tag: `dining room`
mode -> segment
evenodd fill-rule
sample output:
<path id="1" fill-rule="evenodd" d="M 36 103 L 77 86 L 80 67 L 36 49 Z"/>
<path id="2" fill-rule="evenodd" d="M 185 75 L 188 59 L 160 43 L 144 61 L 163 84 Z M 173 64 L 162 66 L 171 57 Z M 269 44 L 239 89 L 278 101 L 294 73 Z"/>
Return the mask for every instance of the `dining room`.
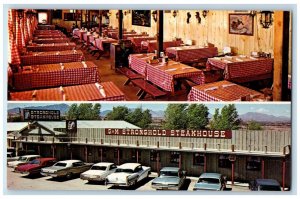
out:
<path id="1" fill-rule="evenodd" d="M 8 100 L 67 101 L 104 101 L 108 100 L 145 101 L 157 100 L 162 101 L 291 101 L 292 53 L 292 12 L 284 10 L 203 10 L 145 10 L 104 10 L 100 8 L 90 10 L 70 10 L 10 9 L 8 13 L 8 37 L 9 41 L 8 62 Z"/>

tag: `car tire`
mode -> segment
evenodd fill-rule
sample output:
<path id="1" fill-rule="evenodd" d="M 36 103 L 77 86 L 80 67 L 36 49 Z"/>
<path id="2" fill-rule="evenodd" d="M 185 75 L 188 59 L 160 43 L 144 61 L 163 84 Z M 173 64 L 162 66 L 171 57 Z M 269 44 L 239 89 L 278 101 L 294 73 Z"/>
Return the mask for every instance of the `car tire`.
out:
<path id="1" fill-rule="evenodd" d="M 71 179 L 73 175 L 71 172 L 69 173 L 67 173 L 66 177 L 67 179 Z"/>

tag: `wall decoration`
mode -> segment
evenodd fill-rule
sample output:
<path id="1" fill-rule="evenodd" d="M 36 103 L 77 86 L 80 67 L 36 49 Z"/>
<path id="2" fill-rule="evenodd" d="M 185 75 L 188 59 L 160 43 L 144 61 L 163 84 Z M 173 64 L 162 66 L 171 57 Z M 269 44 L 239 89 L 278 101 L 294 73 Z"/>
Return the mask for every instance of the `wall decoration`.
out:
<path id="1" fill-rule="evenodd" d="M 149 10 L 133 10 L 132 13 L 132 25 L 136 25 L 141 26 L 151 27 L 151 11 Z"/>
<path id="2" fill-rule="evenodd" d="M 253 34 L 254 23 L 253 16 L 252 16 L 249 14 L 229 14 L 229 33 L 232 34 L 248 35 L 252 36 Z"/>

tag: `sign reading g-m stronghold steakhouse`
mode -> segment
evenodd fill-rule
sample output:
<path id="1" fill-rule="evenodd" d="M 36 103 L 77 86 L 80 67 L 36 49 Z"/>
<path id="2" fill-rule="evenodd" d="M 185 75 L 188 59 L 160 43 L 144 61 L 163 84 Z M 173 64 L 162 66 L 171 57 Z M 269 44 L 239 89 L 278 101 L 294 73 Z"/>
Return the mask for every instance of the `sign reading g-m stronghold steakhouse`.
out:
<path id="1" fill-rule="evenodd" d="M 105 135 L 109 135 L 128 136 L 146 136 L 167 137 L 184 137 L 203 138 L 216 138 L 231 139 L 232 137 L 232 132 L 229 130 L 172 130 L 152 129 L 114 129 L 108 128 L 110 129 L 105 129 Z"/>

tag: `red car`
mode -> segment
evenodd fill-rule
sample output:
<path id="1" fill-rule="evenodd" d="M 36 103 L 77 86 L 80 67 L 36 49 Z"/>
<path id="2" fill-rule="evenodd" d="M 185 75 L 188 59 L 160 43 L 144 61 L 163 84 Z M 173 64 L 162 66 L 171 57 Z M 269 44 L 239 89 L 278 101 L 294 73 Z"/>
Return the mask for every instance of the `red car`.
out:
<path id="1" fill-rule="evenodd" d="M 22 174 L 26 174 L 30 175 L 39 174 L 41 170 L 41 168 L 52 166 L 55 162 L 56 164 L 56 159 L 54 158 L 38 158 L 26 164 L 22 165 L 19 166 L 15 168 L 15 172 L 22 173 Z"/>

